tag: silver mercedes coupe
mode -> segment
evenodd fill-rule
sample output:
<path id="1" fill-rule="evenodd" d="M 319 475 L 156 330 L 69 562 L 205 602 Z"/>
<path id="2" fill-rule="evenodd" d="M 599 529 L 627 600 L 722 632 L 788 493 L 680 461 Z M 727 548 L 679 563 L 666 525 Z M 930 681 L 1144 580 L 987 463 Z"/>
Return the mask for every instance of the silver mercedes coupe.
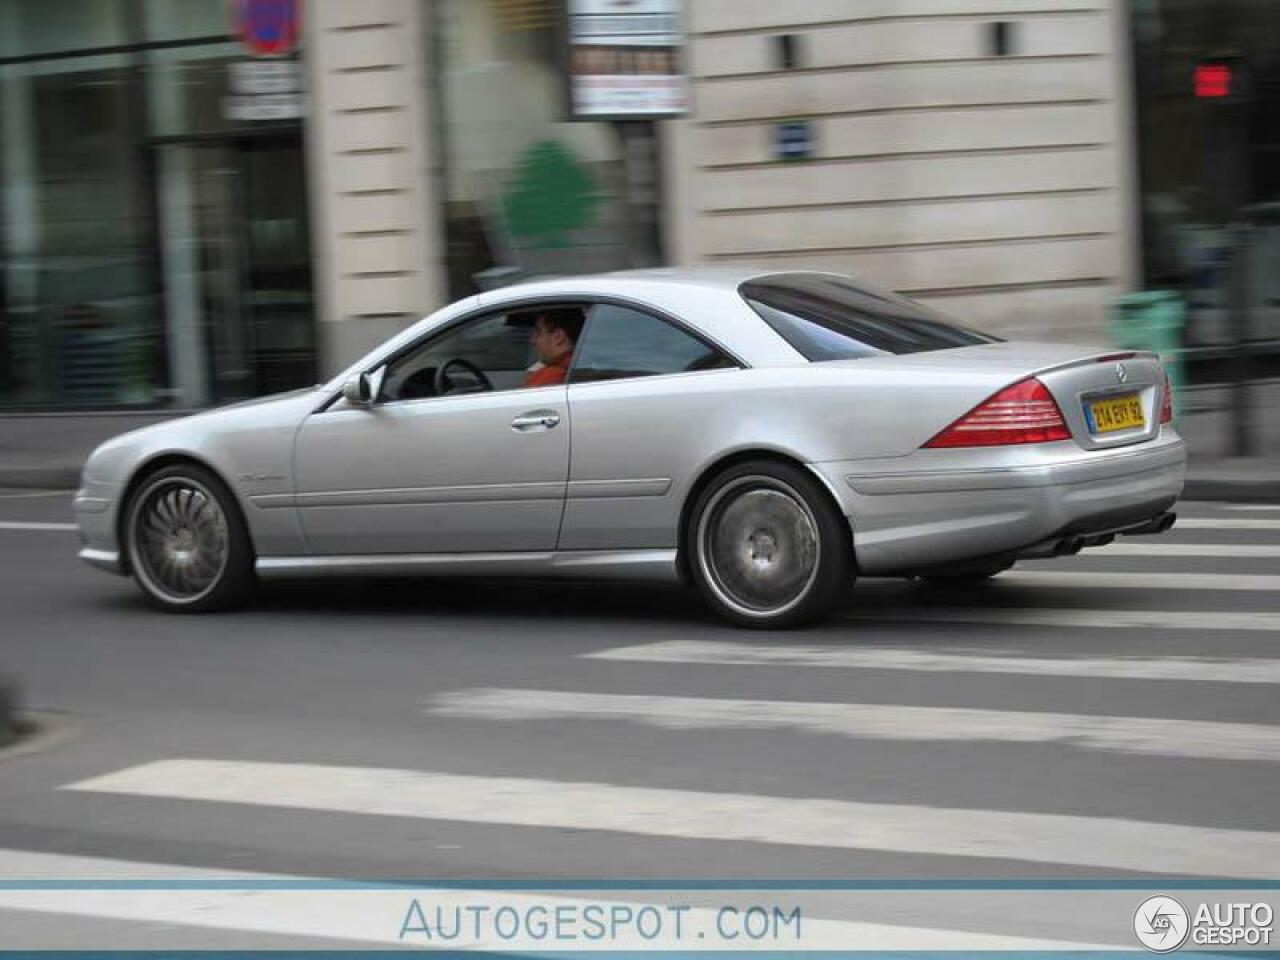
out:
<path id="1" fill-rule="evenodd" d="M 724 618 L 748 627 L 787 627 L 821 618 L 860 576 L 919 577 L 953 583 L 986 579 L 1024 559 L 1071 554 L 1121 535 L 1158 533 L 1170 527 L 1185 475 L 1186 445 L 1174 430 L 1169 382 L 1154 354 L 1000 340 L 954 324 L 912 301 L 832 273 L 672 269 L 544 280 L 482 293 L 446 307 L 399 334 L 324 385 L 208 411 L 117 436 L 90 455 L 75 503 L 85 562 L 135 579 L 148 598 L 165 611 L 210 611 L 244 601 L 259 578 L 363 575 L 496 575 L 670 579 L 691 583 Z"/>

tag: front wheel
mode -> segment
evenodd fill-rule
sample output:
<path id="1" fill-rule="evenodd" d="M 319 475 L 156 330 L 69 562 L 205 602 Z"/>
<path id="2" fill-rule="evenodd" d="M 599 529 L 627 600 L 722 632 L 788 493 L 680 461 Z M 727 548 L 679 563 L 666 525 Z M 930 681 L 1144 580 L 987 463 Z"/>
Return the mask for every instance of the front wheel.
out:
<path id="1" fill-rule="evenodd" d="M 812 622 L 827 615 L 845 589 L 852 585 L 851 539 L 847 522 L 832 505 L 818 482 L 801 469 L 769 460 L 742 463 L 720 474 L 699 496 L 693 508 L 684 546 L 693 578 L 704 598 L 721 616 L 741 626 L 757 628 L 785 628 Z"/>
<path id="2" fill-rule="evenodd" d="M 183 464 L 165 468 L 144 479 L 128 504 L 125 522 L 127 553 L 134 578 L 152 604 L 170 612 L 201 612 L 224 609 L 243 601 L 253 585 L 253 559 L 248 533 L 234 498 L 216 476 L 201 467 Z"/>

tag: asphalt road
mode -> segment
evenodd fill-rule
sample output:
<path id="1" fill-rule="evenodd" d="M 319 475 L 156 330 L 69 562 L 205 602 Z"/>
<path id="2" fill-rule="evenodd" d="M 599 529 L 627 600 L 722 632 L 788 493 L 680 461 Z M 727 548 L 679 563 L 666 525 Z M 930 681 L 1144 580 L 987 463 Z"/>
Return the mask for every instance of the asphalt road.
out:
<path id="1" fill-rule="evenodd" d="M 0 877 L 166 875 L 226 870 L 304 878 L 546 881 L 571 878 L 787 879 L 1091 879 L 1187 876 L 1275 879 L 1280 873 L 1280 508 L 1184 503 L 1176 530 L 1072 559 L 1026 564 L 979 590 L 949 591 L 898 581 L 860 581 L 837 619 L 812 630 L 765 635 L 722 627 L 680 588 L 518 581 L 426 581 L 272 586 L 249 610 L 188 618 L 153 613 L 131 583 L 79 565 L 67 494 L 0 490 L 0 670 L 21 677 L 25 704 L 44 724 L 26 752 L 0 754 Z M 71 903 L 58 922 L 69 944 L 115 929 L 102 916 L 90 924 Z M 0 929 L 32 931 L 52 922 L 47 916 L 6 910 L 0 896 Z"/>

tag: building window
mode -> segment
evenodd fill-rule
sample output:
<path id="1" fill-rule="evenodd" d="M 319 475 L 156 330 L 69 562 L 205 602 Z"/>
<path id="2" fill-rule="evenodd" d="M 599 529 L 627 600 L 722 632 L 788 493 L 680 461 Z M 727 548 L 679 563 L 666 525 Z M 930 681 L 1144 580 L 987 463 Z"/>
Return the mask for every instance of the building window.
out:
<path id="1" fill-rule="evenodd" d="M 647 156 L 626 130 L 607 122 L 568 122 L 566 89 L 558 23 L 564 5 L 543 0 L 444 0 L 436 6 L 441 56 L 437 74 L 440 91 L 436 121 L 446 202 L 447 269 L 451 296 L 458 297 L 521 275 L 584 273 L 656 264 L 660 258 L 652 233 L 637 229 L 634 160 Z M 633 188 L 628 190 L 628 164 Z"/>

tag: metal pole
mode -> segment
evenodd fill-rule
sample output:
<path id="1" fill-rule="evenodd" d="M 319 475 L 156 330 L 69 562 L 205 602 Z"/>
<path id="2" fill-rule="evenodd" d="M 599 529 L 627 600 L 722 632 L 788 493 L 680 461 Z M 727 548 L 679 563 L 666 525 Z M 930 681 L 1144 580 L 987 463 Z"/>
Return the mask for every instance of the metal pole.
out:
<path id="1" fill-rule="evenodd" d="M 1247 344 L 1249 338 L 1251 305 L 1250 272 L 1253 232 L 1249 222 L 1237 222 L 1231 226 L 1232 252 L 1230 312 L 1234 355 L 1232 365 L 1233 374 L 1230 389 L 1232 417 L 1232 455 L 1239 457 L 1252 456 L 1255 452 L 1252 406 L 1250 402 L 1250 380 L 1253 374 L 1251 353 Z"/>

